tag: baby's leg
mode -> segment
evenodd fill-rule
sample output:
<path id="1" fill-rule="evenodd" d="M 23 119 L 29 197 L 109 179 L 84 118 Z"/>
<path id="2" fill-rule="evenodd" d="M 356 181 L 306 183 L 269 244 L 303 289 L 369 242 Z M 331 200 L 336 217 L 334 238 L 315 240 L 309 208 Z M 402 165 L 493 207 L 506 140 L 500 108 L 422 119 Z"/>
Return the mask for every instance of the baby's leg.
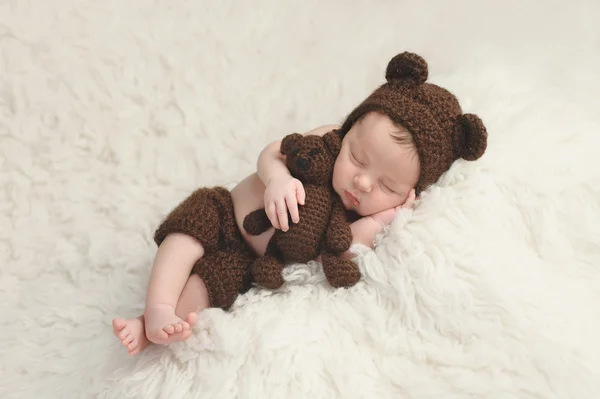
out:
<path id="1" fill-rule="evenodd" d="M 191 328 L 196 324 L 197 318 L 197 312 L 201 311 L 209 306 L 209 298 L 205 284 L 199 276 L 194 274 L 189 277 L 174 308 L 169 304 L 153 306 L 147 306 L 144 314 L 146 335 L 151 342 L 158 343 L 167 343 L 184 340 L 190 337 L 191 333 Z M 158 339 L 152 335 L 152 331 L 156 332 Z"/>
<path id="2" fill-rule="evenodd" d="M 181 295 L 190 275 L 192 267 L 204 254 L 204 249 L 200 242 L 190 236 L 176 233 L 167 236 L 160 246 L 157 252 L 148 285 L 146 297 L 146 307 L 144 315 L 146 337 L 152 342 L 162 344 L 186 339 L 190 335 L 189 330 L 196 320 L 196 311 L 191 311 L 181 318 L 176 315 L 176 309 Z"/>
<path id="3" fill-rule="evenodd" d="M 154 262 L 147 289 L 145 310 L 143 318 L 133 319 L 130 324 L 132 333 L 134 328 L 138 335 L 142 325 L 148 341 L 161 344 L 184 340 L 191 335 L 191 327 L 196 323 L 198 306 L 205 307 L 210 302 L 212 307 L 229 307 L 239 291 L 246 287 L 248 255 L 236 225 L 230 193 L 223 188 L 203 189 L 197 190 L 171 212 L 155 233 L 155 241 L 159 246 Z M 200 292 L 201 301 L 190 298 L 183 292 L 194 265 L 199 265 L 194 274 L 200 275 L 199 279 L 192 279 L 190 284 L 195 285 L 196 289 L 189 292 Z M 222 265 L 215 272 L 211 271 L 209 265 Z M 123 322 L 119 321 L 117 327 L 124 327 Z M 203 281 L 207 282 L 203 287 L 198 284 Z M 241 250 L 241 259 L 237 255 Z"/>
<path id="4" fill-rule="evenodd" d="M 183 339 L 188 338 L 191 334 L 191 328 L 196 322 L 196 312 L 205 309 L 209 304 L 208 295 L 204 283 L 198 275 L 192 274 L 188 280 L 181 294 L 176 307 L 176 315 L 183 319 L 187 317 L 186 322 L 190 324 L 190 329 L 185 331 L 181 334 Z M 145 319 L 142 314 L 138 317 L 133 319 L 127 320 L 119 318 L 113 320 L 113 327 L 114 333 L 126 348 L 130 355 L 134 355 L 142 351 L 151 343 L 146 336 L 145 327 Z M 191 313 L 192 317 L 188 317 Z"/>
<path id="5" fill-rule="evenodd" d="M 191 335 L 190 329 L 196 321 L 197 315 L 191 311 L 182 317 L 176 316 L 176 308 L 193 266 L 204 254 L 204 248 L 197 240 L 190 236 L 178 233 L 174 233 L 166 236 L 159 246 L 154 261 L 147 289 L 145 310 L 144 315 L 132 320 L 117 319 L 113 320 L 113 330 L 131 354 L 137 353 L 138 348 L 142 348 L 147 344 L 141 333 L 151 342 L 164 344 L 185 339 Z"/>
<path id="6" fill-rule="evenodd" d="M 175 314 L 181 318 L 185 318 L 191 313 L 195 314 L 209 307 L 209 299 L 207 289 L 202 279 L 196 274 L 192 274 L 189 278 L 184 288 L 177 304 Z"/>

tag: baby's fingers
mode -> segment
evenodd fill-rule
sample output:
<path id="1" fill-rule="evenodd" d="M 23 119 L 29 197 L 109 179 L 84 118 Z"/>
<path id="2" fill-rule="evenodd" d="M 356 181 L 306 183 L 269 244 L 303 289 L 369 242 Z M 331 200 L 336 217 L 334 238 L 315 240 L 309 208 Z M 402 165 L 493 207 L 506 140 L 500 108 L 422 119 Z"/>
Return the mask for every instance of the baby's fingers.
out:
<path id="1" fill-rule="evenodd" d="M 283 199 L 276 203 L 277 210 L 276 211 L 277 215 L 276 215 L 279 222 L 279 225 L 282 231 L 287 231 L 288 229 L 288 211 L 286 207 L 285 200 Z"/>
<path id="2" fill-rule="evenodd" d="M 410 192 L 408 197 L 404 204 L 401 207 L 404 209 L 412 207 L 416 197 L 414 188 Z"/>
<path id="3" fill-rule="evenodd" d="M 303 205 L 304 205 L 305 201 L 305 191 L 303 186 L 302 183 L 298 182 L 296 189 L 296 199 L 298 204 Z"/>
<path id="4" fill-rule="evenodd" d="M 299 213 L 296 195 L 293 192 L 286 197 L 287 208 L 288 207 L 291 218 L 293 223 L 298 223 L 299 219 Z"/>
<path id="5" fill-rule="evenodd" d="M 274 228 L 279 229 L 280 227 L 276 210 L 276 207 L 275 202 L 270 202 L 266 208 L 265 210 L 268 218 Z"/>

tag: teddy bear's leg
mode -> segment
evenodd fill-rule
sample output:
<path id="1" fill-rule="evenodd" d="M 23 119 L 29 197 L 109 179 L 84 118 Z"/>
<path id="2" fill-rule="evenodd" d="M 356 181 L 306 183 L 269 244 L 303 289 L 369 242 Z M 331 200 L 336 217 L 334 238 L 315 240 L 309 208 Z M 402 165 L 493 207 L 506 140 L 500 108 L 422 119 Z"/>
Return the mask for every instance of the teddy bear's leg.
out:
<path id="1" fill-rule="evenodd" d="M 349 259 L 343 259 L 335 254 L 326 252 L 321 255 L 321 259 L 324 273 L 330 285 L 336 288 L 345 287 L 350 287 L 356 284 L 360 279 L 361 275 L 358 265 Z"/>
<path id="2" fill-rule="evenodd" d="M 277 257 L 278 251 L 272 241 L 267 246 L 265 255 L 256 259 L 252 265 L 252 275 L 255 282 L 264 287 L 270 289 L 276 289 L 282 286 L 284 282 L 282 274 L 283 264 Z"/>
<path id="3" fill-rule="evenodd" d="M 349 223 L 347 222 L 343 205 L 339 196 L 335 195 L 333 197 L 333 205 L 329 222 L 326 233 L 326 244 L 330 251 L 338 253 L 344 252 L 350 248 L 352 241 L 352 231 Z"/>
<path id="4" fill-rule="evenodd" d="M 251 286 L 251 266 L 255 256 L 247 251 L 236 251 L 218 250 L 214 252 L 208 253 L 195 264 L 192 270 L 193 273 L 197 273 L 204 282 L 207 289 L 211 307 L 216 307 L 228 310 L 235 301 L 238 295 L 247 292 Z"/>

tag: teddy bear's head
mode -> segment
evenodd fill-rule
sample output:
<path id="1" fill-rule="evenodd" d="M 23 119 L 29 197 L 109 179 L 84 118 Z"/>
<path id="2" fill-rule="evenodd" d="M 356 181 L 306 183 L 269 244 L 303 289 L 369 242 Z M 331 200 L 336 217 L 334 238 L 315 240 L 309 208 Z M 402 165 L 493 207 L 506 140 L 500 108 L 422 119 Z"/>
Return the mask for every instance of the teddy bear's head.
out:
<path id="1" fill-rule="evenodd" d="M 281 153 L 286 156 L 286 164 L 292 175 L 304 183 L 320 185 L 327 185 L 331 182 L 335 160 L 341 149 L 341 138 L 334 130 L 322 136 L 310 135 L 305 136 L 295 133 L 285 136 L 281 143 Z"/>

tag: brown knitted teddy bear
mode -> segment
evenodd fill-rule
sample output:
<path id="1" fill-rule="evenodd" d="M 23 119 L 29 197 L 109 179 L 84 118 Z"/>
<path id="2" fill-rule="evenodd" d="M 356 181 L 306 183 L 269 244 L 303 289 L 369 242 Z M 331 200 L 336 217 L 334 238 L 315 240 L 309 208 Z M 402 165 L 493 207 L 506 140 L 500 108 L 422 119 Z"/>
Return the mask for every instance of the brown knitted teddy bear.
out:
<path id="1" fill-rule="evenodd" d="M 303 183 L 305 194 L 305 205 L 299 205 L 299 223 L 291 223 L 287 233 L 277 229 L 268 243 L 265 255 L 256 259 L 252 266 L 252 274 L 255 282 L 269 289 L 276 289 L 283 284 L 282 270 L 285 263 L 292 262 L 304 263 L 317 258 L 320 254 L 324 273 L 329 283 L 335 287 L 348 287 L 354 285 L 361 278 L 358 266 L 349 259 L 343 259 L 339 256 L 350 248 L 352 235 L 342 202 L 332 188 L 332 177 L 335 160 L 341 149 L 341 139 L 336 130 L 321 136 L 309 135 L 305 136 L 295 133 L 288 135 L 282 140 L 280 151 L 286 158 L 286 164 L 292 175 Z M 270 228 L 271 224 L 263 208 L 254 211 L 244 218 L 244 228 L 249 234 L 258 235 Z"/>

